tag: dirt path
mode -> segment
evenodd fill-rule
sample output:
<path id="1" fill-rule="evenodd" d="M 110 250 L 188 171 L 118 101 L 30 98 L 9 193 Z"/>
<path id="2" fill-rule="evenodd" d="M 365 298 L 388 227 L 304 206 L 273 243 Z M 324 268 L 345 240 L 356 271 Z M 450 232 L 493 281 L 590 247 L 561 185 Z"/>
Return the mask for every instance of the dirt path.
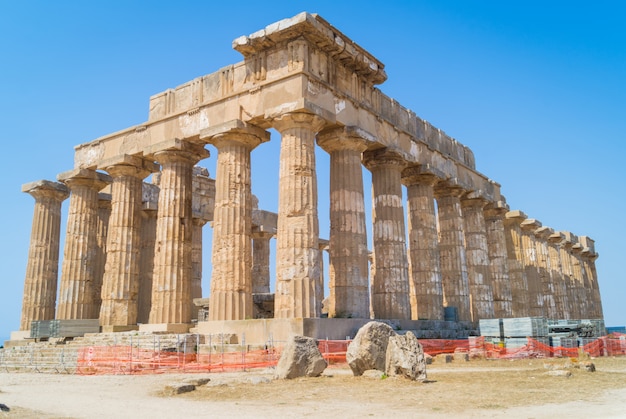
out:
<path id="1" fill-rule="evenodd" d="M 392 378 L 383 378 L 379 373 L 369 372 L 364 377 L 353 377 L 347 366 L 328 368 L 321 378 L 283 381 L 272 380 L 272 370 L 236 373 L 146 375 L 140 376 L 89 376 L 24 373 L 0 373 L 0 401 L 11 408 L 10 412 L 0 414 L 0 418 L 118 418 L 122 417 L 145 418 L 198 418 L 218 415 L 226 417 L 368 417 L 392 417 L 527 418 L 608 418 L 626 417 L 626 357 L 593 360 L 598 369 L 594 374 L 578 368 L 568 368 L 572 374 L 569 378 L 548 375 L 547 361 L 537 360 L 495 361 L 475 361 L 429 366 L 429 383 L 420 383 Z M 211 378 L 210 382 L 191 393 L 166 397 L 162 392 L 166 385 L 202 376 Z"/>

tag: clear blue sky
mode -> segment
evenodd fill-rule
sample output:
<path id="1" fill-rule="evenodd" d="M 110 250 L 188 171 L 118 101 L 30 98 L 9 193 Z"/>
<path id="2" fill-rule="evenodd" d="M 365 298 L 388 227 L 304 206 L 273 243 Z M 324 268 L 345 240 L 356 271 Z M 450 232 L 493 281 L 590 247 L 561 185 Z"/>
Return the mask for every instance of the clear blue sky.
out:
<path id="1" fill-rule="evenodd" d="M 241 1 L 233 2 L 193 1 L 0 1 L 0 114 L 3 163 L 0 167 L 2 202 L 0 209 L 0 340 L 18 329 L 34 199 L 20 192 L 21 184 L 40 179 L 52 179 L 73 166 L 73 146 L 147 120 L 149 96 L 243 59 L 231 46 L 232 40 L 305 10 L 318 13 L 386 64 L 388 78 L 381 90 L 474 150 L 478 170 L 500 183 L 512 209 L 520 209 L 550 227 L 592 237 L 600 254 L 597 265 L 607 325 L 625 325 L 624 220 L 626 213 L 624 162 L 626 155 L 626 3 L 619 1 L 388 1 L 377 4 L 360 1 Z M 265 209 L 276 210 L 276 167 L 278 138 L 253 152 L 253 190 Z M 328 160 L 323 151 L 318 154 L 321 235 L 328 237 Z M 202 163 L 214 174 L 215 155 Z M 209 270 L 210 254 L 205 253 L 205 267 Z M 210 246 L 210 228 L 204 238 Z"/>

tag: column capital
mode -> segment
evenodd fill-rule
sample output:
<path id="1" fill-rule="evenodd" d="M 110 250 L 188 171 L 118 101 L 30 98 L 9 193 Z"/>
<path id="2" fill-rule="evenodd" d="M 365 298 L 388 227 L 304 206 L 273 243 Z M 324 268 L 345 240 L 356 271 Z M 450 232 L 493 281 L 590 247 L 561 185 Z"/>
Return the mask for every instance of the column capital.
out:
<path id="1" fill-rule="evenodd" d="M 38 181 L 32 182 L 22 185 L 21 191 L 27 193 L 37 199 L 46 197 L 61 201 L 65 200 L 69 195 L 69 190 L 67 186 L 63 184 L 63 183 L 45 180 L 40 180 Z"/>
<path id="2" fill-rule="evenodd" d="M 402 171 L 402 183 L 406 186 L 410 186 L 416 184 L 434 186 L 445 178 L 444 173 L 433 167 L 428 164 L 415 166 L 409 166 Z"/>
<path id="3" fill-rule="evenodd" d="M 511 222 L 515 223 L 520 224 L 525 220 L 527 219 L 527 215 L 523 212 L 519 210 L 511 210 L 513 211 L 508 211 L 505 215 L 505 220 Z"/>
<path id="4" fill-rule="evenodd" d="M 321 130 L 317 136 L 317 144 L 328 153 L 339 150 L 352 150 L 360 152 L 364 152 L 371 145 L 375 143 L 375 137 L 368 132 L 356 126 L 348 126 L 338 127 L 334 126 Z"/>
<path id="5" fill-rule="evenodd" d="M 363 163 L 367 169 L 371 171 L 378 168 L 392 168 L 401 171 L 408 165 L 406 161 L 398 152 L 385 148 L 380 149 L 363 152 Z"/>
<path id="6" fill-rule="evenodd" d="M 235 119 L 216 126 L 205 129 L 200 132 L 200 140 L 208 144 L 214 145 L 218 150 L 224 143 L 231 142 L 235 142 L 240 143 L 246 146 L 251 150 L 261 144 L 270 140 L 270 133 L 262 128 L 247 123 L 239 119 Z"/>
<path id="7" fill-rule="evenodd" d="M 75 169 L 66 172 L 60 173 L 57 177 L 58 180 L 66 184 L 71 189 L 76 186 L 88 186 L 98 190 L 100 190 L 112 182 L 111 176 L 91 169 Z"/>
<path id="8" fill-rule="evenodd" d="M 101 167 L 113 177 L 128 176 L 137 177 L 135 178 L 143 179 L 152 173 L 159 171 L 159 166 L 154 162 L 141 157 L 126 154 L 104 161 Z"/>
<path id="9" fill-rule="evenodd" d="M 469 192 L 461 197 L 461 206 L 464 208 L 477 208 L 483 210 L 487 206 L 489 202 L 484 198 L 473 192 Z"/>
<path id="10" fill-rule="evenodd" d="M 303 112 L 288 112 L 276 117 L 272 119 L 271 123 L 272 127 L 279 131 L 281 134 L 286 130 L 294 128 L 307 128 L 316 133 L 320 131 L 326 123 L 324 119 L 314 114 Z"/>
<path id="11" fill-rule="evenodd" d="M 545 241 L 549 239 L 550 236 L 554 233 L 554 229 L 544 226 L 542 226 L 533 231 L 536 237 Z"/>
<path id="12" fill-rule="evenodd" d="M 553 232 L 548 238 L 548 242 L 552 244 L 559 244 L 564 241 L 565 237 L 561 232 Z"/>
<path id="13" fill-rule="evenodd" d="M 152 145 L 146 150 L 146 154 L 152 154 L 155 160 L 160 163 L 177 162 L 189 162 L 194 164 L 201 160 L 210 156 L 209 151 L 204 148 L 204 144 L 200 144 L 182 139 L 175 138 Z"/>
<path id="14" fill-rule="evenodd" d="M 494 202 L 489 202 L 484 210 L 486 220 L 504 218 L 505 214 L 509 211 L 509 205 L 504 201 L 496 201 Z"/>
<path id="15" fill-rule="evenodd" d="M 440 181 L 435 187 L 434 191 L 436 199 L 439 199 L 449 197 L 455 197 L 460 198 L 468 192 L 460 185 L 459 186 L 458 179 L 454 178 L 451 178 L 446 180 Z"/>
<path id="16" fill-rule="evenodd" d="M 520 223 L 521 228 L 526 231 L 530 231 L 530 232 L 534 233 L 535 230 L 541 227 L 542 227 L 542 223 L 539 221 L 535 219 L 526 219 Z"/>

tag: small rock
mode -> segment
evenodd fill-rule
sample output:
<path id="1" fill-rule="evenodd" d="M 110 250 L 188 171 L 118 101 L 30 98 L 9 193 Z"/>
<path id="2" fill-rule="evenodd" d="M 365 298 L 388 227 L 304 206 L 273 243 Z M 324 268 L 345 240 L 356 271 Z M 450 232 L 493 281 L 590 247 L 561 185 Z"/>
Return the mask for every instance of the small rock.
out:
<path id="1" fill-rule="evenodd" d="M 164 395 L 170 396 L 190 392 L 195 390 L 196 386 L 192 384 L 180 383 L 176 383 L 168 385 L 164 388 Z"/>
<path id="2" fill-rule="evenodd" d="M 582 367 L 583 368 L 588 372 L 595 372 L 596 370 L 595 364 L 589 361 L 581 363 Z"/>
<path id="3" fill-rule="evenodd" d="M 262 384 L 266 384 L 271 382 L 272 381 L 270 378 L 264 377 L 254 376 L 247 379 L 248 383 L 255 385 Z"/>
<path id="4" fill-rule="evenodd" d="M 204 377 L 200 378 L 198 378 L 188 379 L 184 380 L 184 384 L 189 384 L 193 385 L 197 387 L 205 385 L 211 381 L 210 378 Z"/>
<path id="5" fill-rule="evenodd" d="M 3 404 L 0 403 L 0 411 L 5 412 L 9 412 L 10 410 L 10 409 L 7 405 Z"/>
<path id="6" fill-rule="evenodd" d="M 552 370 L 545 373 L 551 376 L 564 377 L 568 378 L 573 374 L 568 370 Z"/>

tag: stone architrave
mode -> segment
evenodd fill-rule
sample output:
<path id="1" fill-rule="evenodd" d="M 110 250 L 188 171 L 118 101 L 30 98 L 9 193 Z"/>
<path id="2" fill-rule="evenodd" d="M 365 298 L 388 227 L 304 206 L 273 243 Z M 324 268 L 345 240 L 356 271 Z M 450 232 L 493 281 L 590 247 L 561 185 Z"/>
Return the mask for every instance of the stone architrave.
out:
<path id="1" fill-rule="evenodd" d="M 319 233 L 316 165 L 315 160 L 315 136 L 326 122 L 316 115 L 296 112 L 285 114 L 273 119 L 273 125 L 281 134 L 281 145 L 279 171 L 279 191 L 278 220 L 276 242 L 276 273 L 275 318 L 309 318 L 317 316 L 318 300 L 321 296 L 316 296 L 316 286 L 320 277 L 320 252 L 318 243 Z"/>
<path id="2" fill-rule="evenodd" d="M 269 140 L 269 133 L 257 127 L 244 125 L 241 121 L 234 121 L 203 131 L 200 139 L 217 147 L 216 191 L 213 224 L 211 292 L 210 291 L 209 320 L 244 320 L 253 317 L 252 280 L 252 240 L 251 236 L 252 224 L 251 159 L 251 151 L 260 144 Z"/>
<path id="3" fill-rule="evenodd" d="M 22 331 L 31 330 L 31 321 L 50 320 L 54 319 L 56 303 L 58 274 L 61 213 L 62 202 L 70 195 L 67 187 L 61 183 L 42 180 L 22 185 L 22 191 L 31 195 L 35 200 L 34 210 L 25 280 L 20 327 Z"/>
<path id="4" fill-rule="evenodd" d="M 540 222 L 534 219 L 526 219 L 520 224 L 521 230 L 522 257 L 523 267 L 526 273 L 528 287 L 527 291 L 529 304 L 529 316 L 544 317 L 542 284 L 539 273 L 536 238 L 534 233 L 536 229 L 542 226 Z"/>
<path id="5" fill-rule="evenodd" d="M 506 241 L 506 237 L 504 227 L 504 217 L 509 208 L 505 201 L 499 201 L 490 203 L 485 207 L 484 214 L 487 233 L 488 252 L 492 282 L 492 287 L 494 302 L 494 318 L 509 318 L 513 316 L 512 311 L 512 305 L 511 284 L 509 274 L 508 259 Z"/>
<path id="6" fill-rule="evenodd" d="M 107 243 L 109 223 L 112 209 L 112 197 L 110 193 L 100 192 L 98 195 L 98 209 L 97 232 L 97 249 L 95 267 L 96 276 L 95 277 L 97 281 L 94 285 L 94 289 L 101 289 L 104 277 L 107 254 Z M 99 313 L 101 308 L 102 298 L 101 293 L 99 293 L 94 296 L 94 308 L 95 312 Z M 105 190 L 109 190 L 108 186 Z"/>
<path id="7" fill-rule="evenodd" d="M 559 232 L 553 232 L 548 238 L 548 252 L 550 260 L 551 278 L 553 282 L 555 305 L 555 319 L 571 319 L 568 295 L 568 289 L 562 266 L 560 246 L 565 237 Z"/>
<path id="8" fill-rule="evenodd" d="M 104 331 L 126 330 L 136 326 L 137 322 L 141 237 L 142 183 L 145 177 L 159 169 L 154 163 L 138 157 L 125 155 L 119 160 L 108 162 L 106 169 L 112 178 L 111 193 L 112 197 L 107 239 L 107 255 L 101 293 L 102 299 L 100 310 L 100 323 Z"/>
<path id="9" fill-rule="evenodd" d="M 512 302 L 512 313 L 513 317 L 526 317 L 530 315 L 528 293 L 528 283 L 525 268 L 524 270 L 521 224 L 527 217 L 522 211 L 516 210 L 506 212 L 504 223 L 506 236 L 506 242 L 508 258 L 509 274 L 511 286 Z"/>
<path id="10" fill-rule="evenodd" d="M 66 184 L 71 191 L 61 277 L 56 319 L 67 320 L 97 319 L 99 314 L 97 304 L 101 290 L 97 286 L 100 281 L 101 273 L 96 270 L 98 262 L 97 258 L 98 250 L 98 192 L 111 182 L 110 176 L 90 169 L 76 169 L 58 175 L 58 179 Z"/>
<path id="11" fill-rule="evenodd" d="M 555 289 L 554 282 L 552 278 L 552 272 L 549 248 L 548 239 L 555 231 L 548 227 L 540 227 L 534 231 L 536 247 L 538 272 L 542 288 L 544 315 L 550 319 L 559 319 L 556 308 Z"/>
<path id="12" fill-rule="evenodd" d="M 408 264 L 406 246 L 406 234 L 402 196 L 401 173 L 405 166 L 405 162 L 395 153 L 385 149 L 363 152 L 364 164 L 372 174 L 373 226 L 373 239 L 375 262 L 375 275 L 371 283 L 372 305 L 375 319 L 411 319 L 409 292 Z"/>
<path id="13" fill-rule="evenodd" d="M 192 220 L 192 182 L 193 166 L 200 160 L 209 156 L 209 152 L 202 146 L 184 141 L 174 141 L 174 144 L 167 144 L 165 149 L 153 151 L 155 160 L 161 164 L 160 187 L 157 214 L 152 297 L 149 323 L 153 325 L 150 329 L 159 328 L 172 331 L 185 329 L 192 319 L 191 291 Z"/>
<path id="14" fill-rule="evenodd" d="M 329 253 L 329 317 L 369 318 L 368 254 L 361 153 L 366 150 L 371 136 L 353 127 L 327 129 L 318 134 L 317 144 L 330 154 L 330 220 Z"/>
<path id="15" fill-rule="evenodd" d="M 469 283 L 464 236 L 464 224 L 460 199 L 465 192 L 462 188 L 447 182 L 438 184 L 435 188 L 435 196 L 437 200 L 438 208 L 439 232 L 439 243 L 444 299 L 444 306 L 457 308 L 458 321 L 471 321 L 471 313 Z"/>
<path id="16" fill-rule="evenodd" d="M 488 202 L 473 193 L 468 193 L 461 201 L 464 222 L 465 244 L 467 260 L 469 291 L 470 289 L 472 321 L 476 322 L 480 319 L 490 319 L 495 317 L 494 311 L 493 294 L 491 283 L 491 274 L 484 210 Z"/>
<path id="17" fill-rule="evenodd" d="M 443 320 L 443 291 L 437 229 L 437 216 L 435 208 L 434 187 L 441 177 L 436 174 L 430 172 L 434 169 L 426 167 L 411 167 L 404 170 L 402 174 L 402 182 L 407 186 L 407 193 L 409 240 L 410 294 L 411 316 L 412 320 Z"/>

